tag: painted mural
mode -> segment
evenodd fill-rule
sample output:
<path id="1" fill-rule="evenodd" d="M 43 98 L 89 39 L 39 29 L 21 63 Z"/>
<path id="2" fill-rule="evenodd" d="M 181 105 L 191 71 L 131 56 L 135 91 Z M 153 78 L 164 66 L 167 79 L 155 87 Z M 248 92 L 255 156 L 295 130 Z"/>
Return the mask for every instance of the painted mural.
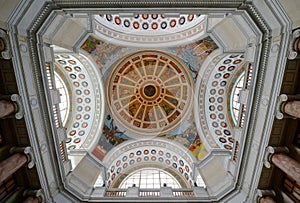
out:
<path id="1" fill-rule="evenodd" d="M 159 137 L 167 138 L 183 145 L 189 150 L 190 150 L 197 159 L 197 160 L 201 160 L 203 158 L 207 155 L 207 152 L 201 140 L 197 130 L 195 121 L 194 120 L 194 116 L 192 113 L 191 116 L 183 121 L 183 122 L 180 127 L 175 130 L 174 131 L 164 135 L 160 135 Z"/>
<path id="2" fill-rule="evenodd" d="M 95 37 L 89 36 L 82 46 L 81 45 L 81 49 L 82 49 L 88 53 L 95 62 L 100 68 L 106 69 L 112 65 L 116 60 L 122 57 L 128 53 L 134 50 L 134 48 L 127 48 L 119 46 L 100 40 L 93 38 Z"/>
<path id="3" fill-rule="evenodd" d="M 114 63 L 130 52 L 137 51 L 137 48 L 127 48 L 114 45 L 94 38 L 90 36 L 81 47 L 85 51 L 90 55 L 98 65 L 104 76 L 104 83 L 108 76 L 107 76 Z M 186 45 L 175 47 L 171 47 L 163 49 L 162 50 L 172 53 L 181 59 L 188 67 L 195 83 L 197 76 L 197 74 L 207 56 L 219 47 L 217 45 L 209 36 Z M 191 115 L 190 118 L 186 119 L 178 128 L 169 133 L 159 136 L 176 142 L 183 145 L 192 152 L 195 157 L 200 160 L 207 155 L 207 153 L 198 133 L 195 124 L 194 115 Z M 112 148 L 125 141 L 131 139 L 130 137 L 126 135 L 126 131 L 121 130 L 115 123 L 113 118 L 110 115 L 108 111 L 106 114 L 106 121 L 100 138 L 97 145 L 92 153 L 102 161 L 105 156 Z"/>
<path id="4" fill-rule="evenodd" d="M 131 138 L 124 133 L 126 133 L 125 131 L 121 131 L 118 127 L 114 122 L 114 119 L 107 112 L 105 123 L 103 128 L 101 137 L 100 138 L 96 147 L 93 152 L 94 155 L 101 160 L 103 160 L 103 159 L 108 152 L 114 147 L 127 140 Z"/>
<path id="5" fill-rule="evenodd" d="M 208 36 L 200 40 L 193 42 L 189 44 L 172 48 L 168 48 L 167 51 L 169 51 L 178 57 L 184 62 L 185 62 L 189 69 L 194 79 L 195 80 L 196 80 L 197 74 L 207 56 L 213 52 L 214 50 L 218 49 L 218 47 L 211 37 Z"/>

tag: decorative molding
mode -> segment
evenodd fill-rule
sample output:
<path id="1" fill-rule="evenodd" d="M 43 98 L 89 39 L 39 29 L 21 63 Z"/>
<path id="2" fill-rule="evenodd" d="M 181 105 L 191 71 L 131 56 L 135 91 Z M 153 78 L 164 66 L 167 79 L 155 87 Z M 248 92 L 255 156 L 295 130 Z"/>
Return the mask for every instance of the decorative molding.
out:
<path id="1" fill-rule="evenodd" d="M 297 119 L 296 117 L 292 116 L 289 115 L 285 113 L 283 109 L 286 102 L 292 100 L 300 100 L 300 94 L 296 95 L 290 95 L 282 94 L 278 96 L 276 105 L 275 114 L 276 118 L 280 120 L 284 118 L 288 118 Z"/>
<path id="2" fill-rule="evenodd" d="M 1 44 L 4 46 L 4 50 L 2 51 L 0 51 L 0 58 L 2 58 L 7 60 L 12 58 L 11 48 L 8 35 L 7 34 L 4 30 L 0 29 L 0 39 L 3 39 L 0 41 L 4 43 Z"/>
<path id="3" fill-rule="evenodd" d="M 25 197 L 32 196 L 37 197 L 39 199 L 39 203 L 46 203 L 46 201 L 43 189 L 40 189 L 36 190 L 26 190 L 23 192 L 23 196 Z"/>
<path id="4" fill-rule="evenodd" d="M 280 120 L 284 118 L 284 114 L 282 110 L 282 107 L 284 103 L 288 100 L 288 98 L 286 94 L 282 94 L 278 96 L 277 101 L 275 114 L 276 118 Z"/>
<path id="5" fill-rule="evenodd" d="M 170 143 L 170 141 L 169 140 L 160 138 L 156 138 L 156 139 L 149 140 L 145 139 L 141 140 L 136 140 L 124 142 L 124 144 L 121 144 L 117 146 L 106 155 L 103 161 L 103 164 L 108 167 L 110 166 L 110 163 L 112 163 L 118 159 L 120 157 L 126 152 L 136 149 L 137 150 L 142 148 L 144 149 L 152 147 L 170 150 L 170 152 L 172 152 L 187 161 L 187 162 L 191 167 L 194 162 L 196 162 L 196 158 L 192 155 L 190 151 L 186 149 L 185 151 L 183 150 L 179 144 L 174 143 Z"/>
<path id="6" fill-rule="evenodd" d="M 21 96 L 17 94 L 12 94 L 11 96 L 11 100 L 16 104 L 17 108 L 17 110 L 15 114 L 15 118 L 18 119 L 22 119 L 24 115 L 24 110 Z"/>
<path id="7" fill-rule="evenodd" d="M 110 27 L 108 23 L 106 26 L 103 22 L 99 22 L 98 19 L 93 19 L 94 23 L 94 28 L 97 35 L 106 40 L 113 43 L 117 43 L 121 45 L 128 46 L 152 48 L 163 47 L 167 47 L 185 44 L 189 42 L 194 39 L 195 40 L 201 38 L 205 34 L 204 29 L 206 22 L 205 18 L 202 18 L 202 20 L 193 26 L 183 31 L 175 32 L 171 30 L 166 34 L 162 33 L 159 35 L 144 34 L 144 35 L 137 33 L 137 35 L 133 29 L 131 33 L 121 32 Z"/>
<path id="8" fill-rule="evenodd" d="M 116 1 L 104 0 L 100 2 L 95 0 L 91 1 L 84 1 L 76 2 L 78 1 L 60 0 L 53 0 L 54 3 L 59 6 L 70 8 L 68 7 L 72 6 L 75 8 L 89 7 L 94 8 L 104 7 L 109 8 L 121 8 L 125 7 L 132 8 L 146 8 L 150 7 L 155 8 L 170 8 L 171 3 L 173 8 L 174 7 L 191 8 L 191 6 L 196 7 L 200 7 L 219 8 L 223 6 L 227 8 L 233 7 L 232 8 L 239 6 L 242 2 L 243 4 L 244 0 L 219 0 L 213 1 L 209 0 L 193 1 L 188 1 L 188 2 L 177 0 L 171 2 L 169 1 L 158 1 L 154 0 L 148 1 L 140 1 L 136 0 L 124 1 Z"/>
<path id="9" fill-rule="evenodd" d="M 264 157 L 263 163 L 266 168 L 270 168 L 272 164 L 271 159 L 272 155 L 276 153 L 289 153 L 289 149 L 286 147 L 276 147 L 268 146 L 266 149 Z"/>
<path id="10" fill-rule="evenodd" d="M 299 29 L 294 30 L 291 35 L 290 38 L 290 42 L 288 50 L 288 59 L 290 60 L 294 60 L 298 56 L 298 52 L 296 47 L 299 42 L 300 36 L 300 28 L 297 28 Z"/>
<path id="11" fill-rule="evenodd" d="M 260 199 L 263 197 L 267 196 L 271 197 L 275 197 L 276 195 L 275 191 L 273 190 L 265 190 L 257 189 L 256 192 L 254 200 L 256 200 L 257 203 L 260 203 Z"/>

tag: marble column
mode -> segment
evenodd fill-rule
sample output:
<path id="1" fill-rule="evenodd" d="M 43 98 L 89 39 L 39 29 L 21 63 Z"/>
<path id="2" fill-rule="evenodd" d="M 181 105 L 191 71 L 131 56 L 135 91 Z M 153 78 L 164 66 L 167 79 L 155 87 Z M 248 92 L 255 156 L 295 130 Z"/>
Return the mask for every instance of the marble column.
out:
<path id="1" fill-rule="evenodd" d="M 15 112 L 16 111 L 16 107 L 14 103 L 12 101 L 4 100 L 0 100 L 0 118 L 2 118 L 11 114 Z"/>
<path id="2" fill-rule="evenodd" d="M 6 159 L 1 162 L 0 163 L 0 182 L 4 181 L 7 177 L 11 175 L 15 172 L 25 164 L 27 163 L 28 159 L 26 155 L 22 153 L 17 153 L 13 155 Z"/>
<path id="3" fill-rule="evenodd" d="M 262 197 L 259 199 L 259 203 L 276 203 L 276 201 L 275 201 L 269 196 L 264 196 L 266 197 Z"/>
<path id="4" fill-rule="evenodd" d="M 0 38 L 0 53 L 5 50 L 5 44 L 3 38 Z"/>
<path id="5" fill-rule="evenodd" d="M 276 166 L 279 168 L 288 175 L 295 180 L 300 180 L 300 163 L 290 157 L 285 154 L 281 153 L 276 153 L 271 156 L 271 162 Z"/>
<path id="6" fill-rule="evenodd" d="M 30 196 L 26 198 L 23 202 L 24 203 L 40 203 L 39 199 L 36 197 Z"/>
<path id="7" fill-rule="evenodd" d="M 295 49 L 299 54 L 300 52 L 300 38 L 298 38 L 295 43 Z"/>
<path id="8" fill-rule="evenodd" d="M 259 203 L 276 203 L 276 201 L 274 201 L 273 196 L 274 198 L 276 194 L 274 190 L 265 190 L 257 189 L 256 191 L 257 197 L 256 202 Z"/>
<path id="9" fill-rule="evenodd" d="M 300 28 L 295 29 L 292 33 L 291 36 L 290 44 L 288 48 L 288 59 L 293 60 L 297 58 L 299 59 L 300 57 Z"/>
<path id="10" fill-rule="evenodd" d="M 44 193 L 42 189 L 34 190 L 28 189 L 23 192 L 23 195 L 26 199 L 22 202 L 25 203 L 45 203 L 45 198 Z"/>
<path id="11" fill-rule="evenodd" d="M 291 116 L 295 117 L 300 118 L 300 101 L 294 100 L 290 100 L 292 101 L 288 101 L 284 104 L 282 109 L 284 113 L 285 113 Z"/>

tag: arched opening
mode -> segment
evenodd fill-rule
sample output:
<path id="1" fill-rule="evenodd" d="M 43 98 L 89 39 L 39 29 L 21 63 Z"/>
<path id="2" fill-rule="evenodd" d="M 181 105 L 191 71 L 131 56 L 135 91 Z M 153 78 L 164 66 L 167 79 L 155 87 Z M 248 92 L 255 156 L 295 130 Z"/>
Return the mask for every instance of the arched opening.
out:
<path id="1" fill-rule="evenodd" d="M 243 72 L 236 81 L 233 87 L 233 92 L 232 90 L 230 98 L 231 115 L 233 119 L 235 125 L 237 124 L 238 116 L 239 116 L 240 104 L 239 99 L 240 95 L 240 91 L 242 90 L 244 83 L 245 75 Z"/>
<path id="2" fill-rule="evenodd" d="M 67 121 L 70 110 L 70 104 L 68 91 L 65 83 L 61 77 L 55 72 L 54 71 L 54 76 L 56 88 L 59 92 L 60 96 L 60 100 L 61 102 L 59 104 L 60 113 L 63 125 L 64 126 L 65 126 Z"/>
<path id="3" fill-rule="evenodd" d="M 144 168 L 133 172 L 126 177 L 121 183 L 119 187 L 120 188 L 126 188 L 134 186 L 136 187 L 150 189 L 154 189 L 166 186 L 174 188 L 182 188 L 181 186 L 174 176 L 173 176 L 169 173 L 163 170 L 156 168 Z"/>

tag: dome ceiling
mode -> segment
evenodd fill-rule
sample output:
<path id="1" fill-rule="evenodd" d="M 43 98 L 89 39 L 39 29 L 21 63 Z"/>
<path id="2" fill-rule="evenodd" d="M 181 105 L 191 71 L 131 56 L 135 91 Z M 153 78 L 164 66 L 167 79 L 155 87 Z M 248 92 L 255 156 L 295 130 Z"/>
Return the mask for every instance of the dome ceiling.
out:
<path id="1" fill-rule="evenodd" d="M 283 75 L 291 25 L 279 2 L 241 1 L 222 2 L 212 1 L 183 2 L 119 1 L 64 1 L 54 0 L 40 4 L 35 1 L 22 1 L 18 6 L 16 12 L 9 18 L 8 30 L 12 47 L 13 59 L 18 84 L 26 112 L 24 116 L 35 156 L 40 179 L 47 201 L 63 202 L 116 200 L 108 196 L 115 193 L 116 189 L 106 185 L 95 185 L 95 181 L 119 185 L 116 180 L 129 172 L 150 165 L 169 169 L 190 186 L 201 176 L 206 187 L 191 187 L 189 196 L 184 196 L 184 200 L 224 202 L 249 202 L 253 200 L 263 165 L 264 150 L 270 136 L 276 103 L 274 99 L 280 91 L 280 86 Z M 60 101 L 70 102 L 64 115 L 68 115 L 68 119 L 63 124 L 59 113 Z M 149 64 L 142 75 L 133 57 L 140 57 L 141 64 Z M 143 52 L 160 55 L 169 59 L 163 62 L 160 58 L 150 57 L 142 60 Z M 124 90 L 131 92 L 128 96 L 129 100 L 122 93 L 125 79 L 133 83 Z M 159 67 L 159 61 L 170 67 L 161 69 L 161 75 L 155 75 L 156 71 L 148 72 Z M 126 200 L 136 201 L 136 197 L 131 196 L 124 190 L 122 194 Z M 134 102 L 140 108 L 131 112 L 128 107 Z M 60 78 L 57 83 L 65 83 L 65 85 L 55 85 L 55 73 Z M 145 138 L 152 130 L 157 130 L 151 139 Z M 121 115 L 122 111 L 133 120 L 129 122 Z M 167 122 L 167 126 L 159 128 L 161 121 Z M 178 197 L 173 192 L 169 197 L 173 200 Z M 60 92 L 65 95 L 64 100 L 60 100 Z M 171 80 L 178 90 L 171 88 Z M 129 66 L 120 71 L 129 60 Z M 230 113 L 235 108 L 239 108 L 238 112 Z M 236 82 L 244 75 L 242 83 Z M 160 112 L 166 116 L 160 120 Z M 233 105 L 233 100 L 241 105 Z M 166 78 L 168 68 L 170 77 Z M 62 87 L 66 93 L 58 90 Z M 185 92 L 185 86 L 190 88 Z"/>
<path id="2" fill-rule="evenodd" d="M 147 137 L 151 136 L 155 136 L 167 133 L 179 125 L 185 117 L 191 110 L 193 98 L 193 81 L 186 67 L 175 57 L 160 51 L 140 51 L 129 56 L 124 57 L 121 61 L 117 63 L 108 79 L 107 84 L 108 91 L 107 97 L 108 105 L 113 116 L 126 132 L 132 132 L 137 135 L 142 135 Z"/>
<path id="3" fill-rule="evenodd" d="M 157 136 L 181 144 L 194 155 L 196 159 L 201 160 L 207 153 L 196 127 L 196 122 L 194 114 L 194 84 L 197 80 L 198 72 L 206 57 L 210 55 L 213 51 L 218 49 L 217 44 L 209 37 L 203 37 L 186 45 L 176 46 L 153 50 L 136 48 L 119 45 L 115 45 L 103 40 L 91 36 L 82 44 L 81 49 L 91 58 L 95 61 L 103 75 L 104 80 L 106 84 L 106 104 L 109 109 L 106 114 L 103 130 L 96 146 L 93 150 L 92 154 L 100 160 L 103 160 L 106 155 L 116 146 L 127 140 L 134 138 L 149 138 Z"/>
<path id="4" fill-rule="evenodd" d="M 70 154 L 77 150 L 87 150 L 96 159 L 107 167 L 107 182 L 109 187 L 118 187 L 120 180 L 124 179 L 131 170 L 153 165 L 159 168 L 164 168 L 177 173 L 183 187 L 193 187 L 193 176 L 191 168 L 194 161 L 199 162 L 214 148 L 220 148 L 230 151 L 234 149 L 235 140 L 232 134 L 234 125 L 231 113 L 231 96 L 235 81 L 245 70 L 243 53 L 237 54 L 222 54 L 216 42 L 209 36 L 198 36 L 196 40 L 189 39 L 181 42 L 181 45 L 172 43 L 153 49 L 119 43 L 118 38 L 108 39 L 96 31 L 95 35 L 90 35 L 80 46 L 80 55 L 55 54 L 55 59 L 58 75 L 65 80 L 69 87 L 70 114 L 67 124 L 67 134 L 66 145 Z M 113 24 L 110 28 L 125 32 L 128 29 L 136 29 L 136 33 L 144 37 L 153 37 L 153 33 L 160 35 L 164 29 L 160 24 L 162 30 L 150 28 L 140 30 L 129 26 L 126 22 L 130 20 L 130 24 L 136 22 L 140 22 L 143 28 L 146 22 L 153 23 L 168 21 L 170 27 L 165 29 L 174 32 L 188 31 L 193 26 L 203 22 L 205 16 L 183 15 L 176 18 L 166 18 L 161 15 L 157 16 L 141 14 L 130 19 L 121 17 L 117 15 L 103 15 L 95 16 L 95 23 L 101 18 L 107 24 Z M 189 166 L 182 160 L 178 163 L 179 150 L 173 152 L 172 158 L 163 156 L 169 150 L 160 145 L 165 141 L 170 142 L 173 146 L 178 145 L 188 156 L 192 157 Z M 138 143 L 139 147 L 128 148 L 133 140 L 154 139 L 158 146 L 146 147 Z M 126 148 L 120 156 L 108 161 L 108 157 L 114 157 L 120 147 Z M 176 28 L 171 26 L 174 21 L 179 24 Z M 102 122 L 96 121 L 103 114 Z M 102 111 L 98 103 L 105 105 Z M 94 131 L 96 124 L 98 131 Z"/>

